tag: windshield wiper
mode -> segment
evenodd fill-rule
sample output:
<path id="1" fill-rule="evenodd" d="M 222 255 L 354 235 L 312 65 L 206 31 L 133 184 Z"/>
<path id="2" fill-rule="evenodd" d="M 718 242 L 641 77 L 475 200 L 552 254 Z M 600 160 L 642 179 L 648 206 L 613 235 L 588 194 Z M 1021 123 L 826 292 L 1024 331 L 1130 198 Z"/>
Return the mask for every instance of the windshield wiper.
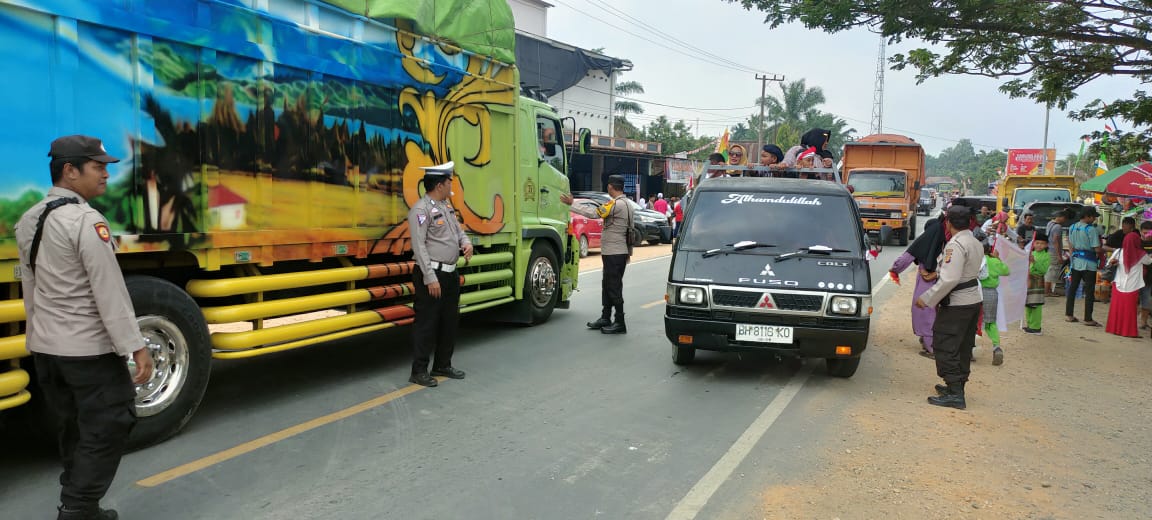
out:
<path id="1" fill-rule="evenodd" d="M 835 248 L 822 245 L 813 245 L 811 246 L 804 247 L 792 252 L 783 254 L 776 256 L 777 260 L 781 260 L 804 254 L 820 253 L 821 254 L 829 254 L 839 252 L 850 252 L 850 250 L 839 248 Z"/>
<path id="2" fill-rule="evenodd" d="M 733 252 L 757 248 L 763 248 L 776 247 L 776 244 L 770 244 L 753 241 L 742 241 L 731 244 L 727 244 L 722 248 L 716 248 L 705 251 L 702 256 L 706 258 L 722 254 L 727 254 Z"/>

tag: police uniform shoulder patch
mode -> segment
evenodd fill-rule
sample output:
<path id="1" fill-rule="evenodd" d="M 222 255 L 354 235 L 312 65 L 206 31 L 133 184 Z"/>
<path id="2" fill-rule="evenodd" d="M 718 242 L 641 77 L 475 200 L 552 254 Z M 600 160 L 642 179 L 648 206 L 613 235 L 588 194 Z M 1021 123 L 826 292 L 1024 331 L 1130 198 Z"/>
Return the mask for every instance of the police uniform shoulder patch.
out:
<path id="1" fill-rule="evenodd" d="M 100 239 L 106 242 L 109 242 L 111 238 L 110 230 L 107 224 L 103 222 L 99 222 L 94 225 L 95 230 Z"/>
<path id="2" fill-rule="evenodd" d="M 950 263 L 952 256 L 952 252 L 953 252 L 951 248 L 947 248 L 944 253 L 944 257 L 943 262 L 944 264 Z"/>
<path id="3" fill-rule="evenodd" d="M 418 213 L 417 216 L 418 221 L 420 225 L 421 225 L 425 224 L 428 218 L 427 215 L 426 215 L 422 213 Z"/>

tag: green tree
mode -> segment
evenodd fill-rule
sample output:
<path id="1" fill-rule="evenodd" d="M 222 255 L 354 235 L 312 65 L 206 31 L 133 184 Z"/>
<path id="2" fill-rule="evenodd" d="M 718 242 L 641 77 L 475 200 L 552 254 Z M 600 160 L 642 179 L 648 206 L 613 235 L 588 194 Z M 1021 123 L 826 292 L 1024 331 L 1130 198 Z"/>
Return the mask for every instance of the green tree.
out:
<path id="1" fill-rule="evenodd" d="M 803 122 L 806 113 L 827 101 L 820 87 L 808 87 L 804 79 L 800 79 L 795 81 L 779 84 L 781 92 L 778 98 L 775 94 L 755 100 L 757 105 L 764 104 L 766 120 L 775 124 L 786 123 L 794 125 Z"/>
<path id="2" fill-rule="evenodd" d="M 640 138 L 649 141 L 662 143 L 663 154 L 668 155 L 693 150 L 712 140 L 708 137 L 697 138 L 693 136 L 691 126 L 681 119 L 673 123 L 665 116 L 660 116 L 643 128 Z M 702 159 L 712 152 L 712 149 L 705 149 L 693 155 L 692 158 Z"/>
<path id="3" fill-rule="evenodd" d="M 985 0 L 875 0 L 864 2 L 853 0 L 725 0 L 765 12 L 765 23 L 773 27 L 792 22 L 833 33 L 864 26 L 880 33 L 892 43 L 914 38 L 943 49 L 942 53 L 923 47 L 890 57 L 893 69 L 914 68 L 919 81 L 944 75 L 962 74 L 1006 79 L 999 89 L 1011 97 L 1026 97 L 1063 110 L 1076 97 L 1078 88 L 1102 76 L 1132 77 L 1144 83 L 1152 82 L 1152 3 L 1148 0 L 1062 0 L 1013 2 Z M 1099 99 L 1068 115 L 1079 120 L 1118 118 L 1134 126 L 1130 136 L 1118 136 L 1125 148 L 1145 152 L 1152 147 L 1152 98 L 1139 89 L 1128 99 L 1117 99 L 1105 106 Z"/>
<path id="4" fill-rule="evenodd" d="M 755 141 L 757 137 L 755 131 L 753 130 L 743 123 L 738 123 L 730 129 L 730 141 Z"/>

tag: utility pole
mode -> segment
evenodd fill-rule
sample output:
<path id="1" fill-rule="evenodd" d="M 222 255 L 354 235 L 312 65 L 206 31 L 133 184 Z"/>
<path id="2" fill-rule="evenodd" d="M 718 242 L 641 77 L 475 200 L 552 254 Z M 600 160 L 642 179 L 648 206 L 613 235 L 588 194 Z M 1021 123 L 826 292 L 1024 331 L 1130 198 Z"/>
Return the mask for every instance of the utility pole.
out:
<path id="1" fill-rule="evenodd" d="M 1051 105 L 1049 103 L 1046 108 L 1044 131 L 1044 138 L 1042 150 L 1042 158 L 1040 175 L 1047 175 L 1047 169 L 1048 155 L 1047 151 L 1050 110 Z"/>
<path id="2" fill-rule="evenodd" d="M 785 76 L 776 74 L 768 75 L 764 75 L 756 74 L 756 79 L 762 81 L 762 93 L 759 100 L 760 110 L 760 117 L 758 123 L 758 144 L 753 156 L 758 160 L 760 151 L 763 149 L 764 142 L 765 116 L 764 112 L 766 101 L 766 86 L 768 81 L 782 82 Z"/>

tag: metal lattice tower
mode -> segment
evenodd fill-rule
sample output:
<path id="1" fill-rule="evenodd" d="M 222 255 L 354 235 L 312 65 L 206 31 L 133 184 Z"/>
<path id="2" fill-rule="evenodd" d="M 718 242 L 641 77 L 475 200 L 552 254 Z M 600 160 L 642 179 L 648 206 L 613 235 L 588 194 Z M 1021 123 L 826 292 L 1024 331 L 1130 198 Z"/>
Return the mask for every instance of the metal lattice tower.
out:
<path id="1" fill-rule="evenodd" d="M 884 78 L 885 70 L 885 59 L 886 43 L 885 38 L 881 36 L 877 62 L 874 91 L 874 96 L 871 119 L 870 134 L 876 134 L 883 133 Z"/>

